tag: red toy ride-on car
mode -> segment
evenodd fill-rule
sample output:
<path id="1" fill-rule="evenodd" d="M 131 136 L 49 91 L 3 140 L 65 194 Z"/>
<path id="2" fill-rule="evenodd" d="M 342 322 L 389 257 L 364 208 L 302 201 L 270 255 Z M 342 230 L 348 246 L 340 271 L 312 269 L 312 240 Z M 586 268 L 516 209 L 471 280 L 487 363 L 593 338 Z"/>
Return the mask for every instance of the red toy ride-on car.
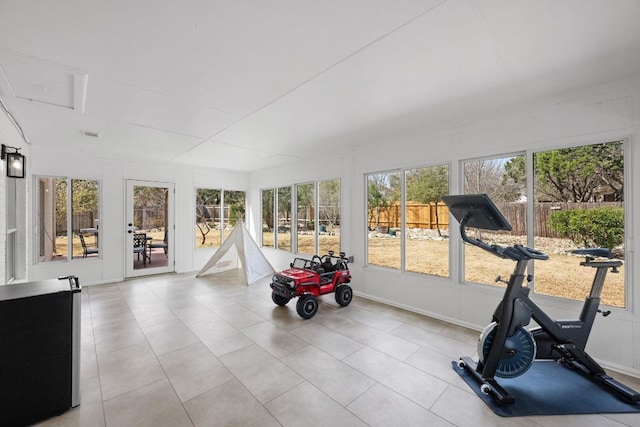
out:
<path id="1" fill-rule="evenodd" d="M 322 256 L 314 255 L 311 260 L 296 257 L 288 269 L 275 274 L 270 285 L 272 289 L 272 300 L 279 306 L 285 306 L 292 298 L 299 297 L 296 307 L 298 314 L 305 319 L 313 318 L 318 309 L 318 296 L 334 292 L 336 302 L 343 307 L 349 305 L 352 299 L 352 290 L 349 284 L 351 277 L 348 267 L 348 260 L 344 252 L 340 252 L 339 256 L 335 256 L 333 251 L 329 251 L 327 255 Z"/>

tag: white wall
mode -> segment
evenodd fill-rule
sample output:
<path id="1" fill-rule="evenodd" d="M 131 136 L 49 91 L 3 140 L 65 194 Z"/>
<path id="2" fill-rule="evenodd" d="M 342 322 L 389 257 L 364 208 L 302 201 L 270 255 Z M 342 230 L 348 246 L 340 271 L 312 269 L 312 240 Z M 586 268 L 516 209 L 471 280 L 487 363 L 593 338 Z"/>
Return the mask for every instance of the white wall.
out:
<path id="1" fill-rule="evenodd" d="M 628 190 L 631 217 L 627 227 L 629 239 L 626 243 L 629 257 L 624 264 L 629 280 L 628 309 L 617 309 L 607 318 L 598 317 L 589 341 L 589 352 L 607 366 L 640 376 L 640 292 L 635 288 L 639 282 L 634 266 L 640 264 L 638 230 L 640 226 L 640 197 L 636 197 L 640 175 L 640 75 L 576 92 L 562 94 L 530 106 L 501 111 L 488 112 L 482 117 L 462 117 L 455 122 L 437 127 L 410 130 L 379 140 L 355 141 L 358 148 L 331 162 L 324 158 L 291 166 L 285 175 L 282 168 L 251 173 L 250 181 L 251 207 L 254 221 L 250 224 L 252 232 L 259 238 L 260 189 L 338 177 L 342 179 L 342 247 L 356 258 L 352 265 L 353 287 L 357 294 L 481 330 L 490 320 L 492 313 L 501 296 L 501 291 L 493 287 L 460 283 L 458 276 L 459 239 L 456 233 L 452 233 L 451 278 L 447 279 L 365 266 L 366 214 L 365 174 L 402 167 L 407 168 L 444 163 L 450 164 L 451 191 L 459 194 L 459 161 L 469 158 L 507 154 L 530 149 L 557 148 L 570 145 L 603 142 L 627 137 L 631 142 L 631 154 L 626 159 L 625 169 L 631 172 L 625 184 Z M 580 302 L 535 296 L 538 303 L 556 318 L 578 318 Z M 284 268 L 294 255 L 283 251 L 265 250 L 275 268 Z M 332 169 L 341 162 L 341 170 Z"/>
<path id="2" fill-rule="evenodd" d="M 175 250 L 176 272 L 189 272 L 199 270 L 215 251 L 211 248 L 195 250 L 195 188 L 219 188 L 246 191 L 248 186 L 248 174 L 211 169 L 169 166 L 158 164 L 147 164 L 134 161 L 126 163 L 55 151 L 35 147 L 32 151 L 31 172 L 32 176 L 55 176 L 97 180 L 101 181 L 102 197 L 100 233 L 101 254 L 100 258 L 84 259 L 75 259 L 68 262 L 50 262 L 32 263 L 29 267 L 29 280 L 39 280 L 71 274 L 78 275 L 83 285 L 105 283 L 123 280 L 125 273 L 125 264 L 131 257 L 130 251 L 124 249 L 127 229 L 125 216 L 126 200 L 126 179 L 174 183 L 175 189 Z M 30 234 L 29 239 L 33 240 L 34 235 Z"/>

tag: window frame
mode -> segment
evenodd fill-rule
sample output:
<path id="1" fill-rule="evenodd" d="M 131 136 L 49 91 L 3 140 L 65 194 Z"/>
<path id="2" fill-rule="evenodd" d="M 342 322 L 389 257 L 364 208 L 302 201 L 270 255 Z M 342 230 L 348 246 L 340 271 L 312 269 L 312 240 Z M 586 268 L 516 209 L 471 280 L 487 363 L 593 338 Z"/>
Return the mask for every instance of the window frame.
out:
<path id="1" fill-rule="evenodd" d="M 551 144 L 541 148 L 528 148 L 521 151 L 500 153 L 481 157 L 460 159 L 458 163 L 459 173 L 459 179 L 458 188 L 459 194 L 464 194 L 464 164 L 470 161 L 486 159 L 497 159 L 517 156 L 523 154 L 525 158 L 526 176 L 526 218 L 528 223 L 526 237 L 526 246 L 535 247 L 535 214 L 534 191 L 535 180 L 534 157 L 537 153 L 617 142 L 622 144 L 623 157 L 625 165 L 623 173 L 624 185 L 623 193 L 624 197 L 623 205 L 624 219 L 624 260 L 630 260 L 630 243 L 632 227 L 632 204 L 631 195 L 633 194 L 632 169 L 629 165 L 633 154 L 631 140 L 629 136 L 602 138 L 598 140 L 580 140 L 567 144 Z M 633 311 L 634 305 L 632 288 L 633 278 L 633 268 L 626 268 L 624 272 L 624 306 L 613 306 L 600 303 L 608 308 L 628 312 Z M 459 245 L 457 266 L 460 284 L 499 290 L 501 291 L 505 288 L 493 285 L 469 281 L 465 278 L 465 258 L 464 243 L 458 239 Z M 529 286 L 537 299 L 552 301 L 562 301 L 574 304 L 580 304 L 584 301 L 563 296 L 543 294 L 535 291 L 535 261 L 530 260 L 526 273 L 533 275 L 534 279 Z"/>
<path id="2" fill-rule="evenodd" d="M 447 195 L 451 194 L 451 162 L 444 162 L 442 163 L 435 163 L 427 165 L 423 165 L 402 169 L 402 219 L 402 226 L 401 235 L 402 239 L 401 246 L 402 271 L 411 274 L 417 274 L 431 277 L 435 277 L 449 280 L 452 276 L 451 238 L 446 239 L 448 243 L 446 251 L 447 255 L 447 276 L 411 270 L 407 269 L 407 263 L 410 258 L 407 249 L 407 233 L 408 229 L 407 224 L 407 176 L 409 172 L 433 168 L 446 167 L 447 173 Z M 440 201 L 440 206 L 445 206 L 444 202 Z M 447 232 L 450 238 L 450 231 Z"/>
<path id="3" fill-rule="evenodd" d="M 92 181 L 97 183 L 97 209 L 98 221 L 102 221 L 103 211 L 103 184 L 101 179 L 68 176 L 50 175 L 43 174 L 41 175 L 33 175 L 33 185 L 35 189 L 33 193 L 34 200 L 33 207 L 34 216 L 36 225 L 33 237 L 33 264 L 48 264 L 52 262 L 78 262 L 94 260 L 103 258 L 103 246 L 100 239 L 97 240 L 98 253 L 96 257 L 90 257 L 74 256 L 73 251 L 73 181 Z M 66 200 L 65 208 L 66 210 L 66 240 L 67 252 L 66 257 L 58 259 L 41 259 L 41 237 L 43 233 L 41 226 L 43 220 L 41 211 L 42 205 L 42 199 L 40 183 L 40 179 L 53 180 L 53 189 L 55 192 L 55 181 L 64 180 L 66 184 L 65 194 Z M 55 216 L 56 210 L 54 199 L 53 213 Z"/>
<path id="4" fill-rule="evenodd" d="M 292 194 L 294 199 L 294 203 L 295 209 L 293 213 L 295 216 L 295 220 L 291 220 L 294 224 L 296 230 L 292 229 L 292 239 L 296 241 L 292 246 L 293 253 L 301 255 L 307 255 L 311 256 L 317 254 L 319 249 L 318 234 L 318 193 L 318 181 L 308 181 L 294 184 L 294 190 Z M 313 193 L 312 201 L 313 203 L 313 217 L 311 221 L 313 224 L 313 253 L 309 254 L 306 252 L 300 252 L 299 237 L 298 231 L 299 219 L 298 217 L 299 205 L 298 191 L 299 187 L 305 185 L 311 185 Z"/>
<path id="5" fill-rule="evenodd" d="M 293 243 L 293 236 L 292 238 L 293 229 L 291 225 L 295 220 L 295 216 L 293 212 L 294 200 L 293 192 L 295 187 L 292 185 L 283 185 L 275 188 L 274 203 L 275 214 L 274 219 L 275 224 L 274 231 L 274 240 L 276 249 L 292 253 L 294 252 Z M 279 232 L 281 223 L 280 215 L 282 212 L 289 213 L 289 232 Z M 284 193 L 287 188 L 288 190 L 289 206 L 288 210 L 281 211 L 282 206 L 281 204 L 281 192 Z M 281 247 L 279 241 L 281 236 L 283 243 L 287 234 L 289 237 L 289 243 L 288 247 Z M 284 200 L 283 196 L 282 200 Z"/>
<path id="6" fill-rule="evenodd" d="M 373 172 L 364 173 L 364 181 L 365 189 L 364 193 L 365 201 L 365 263 L 366 267 L 374 267 L 394 271 L 403 272 L 404 261 L 403 256 L 404 237 L 402 236 L 404 232 L 404 221 L 403 217 L 404 199 L 404 177 L 402 168 L 396 168 Z M 394 174 L 398 174 L 400 179 L 400 222 L 401 226 L 400 245 L 400 256 L 399 267 L 393 267 L 371 263 L 369 253 L 369 230 L 370 226 L 369 203 L 369 177 L 373 175 L 382 175 L 385 174 L 389 175 Z"/>
<path id="7" fill-rule="evenodd" d="M 289 186 L 285 185 L 265 187 L 260 189 L 260 220 L 261 228 L 264 223 L 264 191 L 273 191 L 273 202 L 272 209 L 274 233 L 274 241 L 273 245 L 265 246 L 264 241 L 264 233 L 261 229 L 260 236 L 260 243 L 261 247 L 271 248 L 295 254 L 306 255 L 312 256 L 318 254 L 319 246 L 319 187 L 321 182 L 338 181 L 339 185 L 339 198 L 340 202 L 339 211 L 339 216 L 342 220 L 342 178 L 331 178 L 322 180 L 306 181 L 295 183 Z M 300 253 L 298 242 L 298 185 L 313 185 L 313 193 L 314 213 L 313 217 L 314 231 L 314 254 Z M 291 189 L 291 206 L 290 210 L 291 220 L 291 242 L 289 250 L 283 249 L 278 249 L 277 229 L 278 221 L 277 217 L 278 211 L 278 189 L 286 187 Z M 339 238 L 339 250 L 342 250 L 342 231 Z"/>
<path id="8" fill-rule="evenodd" d="M 407 211 L 407 193 L 406 178 L 408 173 L 412 171 L 443 166 L 447 167 L 447 186 L 448 190 L 447 194 L 451 194 L 452 184 L 452 167 L 451 162 L 437 162 L 424 165 L 396 168 L 364 173 L 364 214 L 365 258 L 365 267 L 369 268 L 384 269 L 390 271 L 396 271 L 403 274 L 412 274 L 434 278 L 447 280 L 451 280 L 452 276 L 452 271 L 451 240 L 447 238 L 448 246 L 446 252 L 447 254 L 448 276 L 441 276 L 436 274 L 419 272 L 407 269 L 408 252 L 407 251 Z M 370 262 L 369 234 L 370 223 L 369 200 L 369 177 L 373 175 L 388 174 L 399 174 L 400 197 L 399 201 L 400 230 L 396 232 L 400 239 L 400 262 L 399 267 L 375 264 Z"/>
<path id="9" fill-rule="evenodd" d="M 196 215 L 194 215 L 195 228 L 198 228 L 197 217 L 197 210 L 198 208 L 197 204 L 198 200 L 198 190 L 213 191 L 217 191 L 219 192 L 221 215 L 223 210 L 223 190 L 220 188 L 215 188 L 198 186 L 194 188 L 193 195 L 194 195 L 193 206 L 194 206 Z M 216 245 L 208 246 L 198 246 L 198 242 L 196 239 L 196 235 L 194 232 L 194 246 L 193 246 L 196 251 L 213 247 L 216 247 Z M 219 241 L 221 246 L 223 239 L 222 228 L 219 231 Z M 215 205 L 214 207 L 214 220 L 215 218 Z M 222 215 L 221 218 L 222 221 Z"/>
<path id="10" fill-rule="evenodd" d="M 193 205 L 195 209 L 195 218 L 196 220 L 195 227 L 198 227 L 197 222 L 197 211 L 198 207 L 197 205 L 198 197 L 197 195 L 199 190 L 203 190 L 218 191 L 220 200 L 220 222 L 219 239 L 220 245 L 204 246 L 198 246 L 197 236 L 194 232 L 194 249 L 197 251 L 214 247 L 218 247 L 223 244 L 226 238 L 225 229 L 229 219 L 225 213 L 227 204 L 225 200 L 227 192 L 239 192 L 244 193 L 244 202 L 245 216 L 246 214 L 247 196 L 247 191 L 243 190 L 233 190 L 227 189 L 198 186 L 194 188 L 193 194 L 194 196 Z M 244 222 L 244 215 L 242 219 Z M 214 213 L 214 219 L 215 217 L 215 211 Z"/>
<path id="11" fill-rule="evenodd" d="M 527 181 L 525 185 L 525 191 L 528 197 L 531 183 L 531 178 L 530 173 L 532 168 L 528 156 L 528 150 L 522 150 L 518 151 L 493 154 L 483 156 L 468 158 L 459 160 L 459 194 L 467 194 L 465 191 L 465 163 L 489 160 L 499 160 L 524 156 Z M 502 282 L 485 283 L 468 280 L 466 272 L 466 257 L 467 249 L 482 251 L 481 249 L 468 246 L 461 241 L 460 242 L 458 269 L 458 274 L 461 283 L 472 286 L 483 286 L 491 288 L 503 289 L 505 285 L 495 284 Z M 531 212 L 527 203 L 525 209 L 525 213 L 527 220 L 527 224 L 532 224 Z M 531 234 L 532 227 L 527 226 L 527 232 L 523 244 L 528 245 Z M 532 264 L 530 262 L 527 267 L 528 274 L 533 274 Z M 499 264 L 505 261 L 497 260 Z M 512 271 L 509 269 L 505 275 Z M 496 278 L 492 276 L 491 280 Z"/>
<path id="12" fill-rule="evenodd" d="M 326 179 L 315 182 L 315 201 L 317 208 L 315 209 L 316 213 L 315 217 L 316 243 L 316 252 L 320 252 L 321 245 L 320 241 L 321 225 L 320 223 L 322 220 L 320 213 L 322 208 L 321 203 L 321 184 L 337 181 L 339 189 L 338 190 L 338 216 L 340 224 L 338 243 L 338 250 L 333 252 L 337 254 L 342 251 L 342 182 L 340 178 L 336 178 L 332 179 Z"/>
<path id="13" fill-rule="evenodd" d="M 277 187 L 268 187 L 260 189 L 260 246 L 262 247 L 276 249 L 277 247 L 277 235 L 276 231 L 277 223 L 277 217 L 276 208 L 277 202 L 276 198 L 277 192 Z M 274 236 L 273 240 L 273 244 L 269 246 L 265 245 L 264 240 L 264 232 L 263 225 L 265 224 L 264 217 L 265 208 L 264 203 L 264 194 L 267 190 L 272 192 L 271 212 L 273 222 L 270 224 L 273 230 Z"/>

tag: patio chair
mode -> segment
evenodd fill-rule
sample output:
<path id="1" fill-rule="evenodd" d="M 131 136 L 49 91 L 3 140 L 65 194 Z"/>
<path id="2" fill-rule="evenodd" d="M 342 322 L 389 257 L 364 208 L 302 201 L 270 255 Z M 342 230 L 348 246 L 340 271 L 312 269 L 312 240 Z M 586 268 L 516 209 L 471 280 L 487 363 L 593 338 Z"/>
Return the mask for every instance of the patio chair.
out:
<path id="1" fill-rule="evenodd" d="M 147 237 L 145 233 L 137 233 L 133 235 L 133 252 L 138 255 L 138 260 L 140 260 L 141 253 L 143 257 L 143 265 L 145 265 L 148 258 L 150 262 L 149 256 L 147 253 Z"/>
<path id="2" fill-rule="evenodd" d="M 83 258 L 87 258 L 90 255 L 97 255 L 99 254 L 99 250 L 96 243 L 91 244 L 87 244 L 82 233 L 81 234 L 80 232 L 79 237 L 83 251 Z"/>
<path id="3" fill-rule="evenodd" d="M 156 242 L 152 241 L 148 244 L 149 250 L 149 257 L 150 259 L 151 251 L 155 248 L 162 248 L 164 251 L 166 257 L 168 258 L 168 230 L 165 229 L 165 231 L 163 241 L 160 241 Z"/>

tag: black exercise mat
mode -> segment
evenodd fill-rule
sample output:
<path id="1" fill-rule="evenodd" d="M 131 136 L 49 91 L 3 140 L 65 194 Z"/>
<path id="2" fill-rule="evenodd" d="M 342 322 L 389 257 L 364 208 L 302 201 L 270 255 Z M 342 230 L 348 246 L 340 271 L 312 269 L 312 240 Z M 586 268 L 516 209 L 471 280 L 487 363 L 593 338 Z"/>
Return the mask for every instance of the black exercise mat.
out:
<path id="1" fill-rule="evenodd" d="M 587 378 L 578 372 L 567 368 L 553 361 L 535 361 L 527 372 L 515 378 L 498 378 L 498 383 L 515 399 L 515 403 L 510 405 L 502 405 L 480 391 L 480 383 L 471 375 L 457 365 L 457 361 L 453 361 L 452 365 L 455 370 L 486 404 L 498 415 L 505 417 L 537 415 L 554 415 L 608 413 L 619 413 L 640 412 L 640 404 L 632 404 L 624 401 L 611 391 Z"/>

